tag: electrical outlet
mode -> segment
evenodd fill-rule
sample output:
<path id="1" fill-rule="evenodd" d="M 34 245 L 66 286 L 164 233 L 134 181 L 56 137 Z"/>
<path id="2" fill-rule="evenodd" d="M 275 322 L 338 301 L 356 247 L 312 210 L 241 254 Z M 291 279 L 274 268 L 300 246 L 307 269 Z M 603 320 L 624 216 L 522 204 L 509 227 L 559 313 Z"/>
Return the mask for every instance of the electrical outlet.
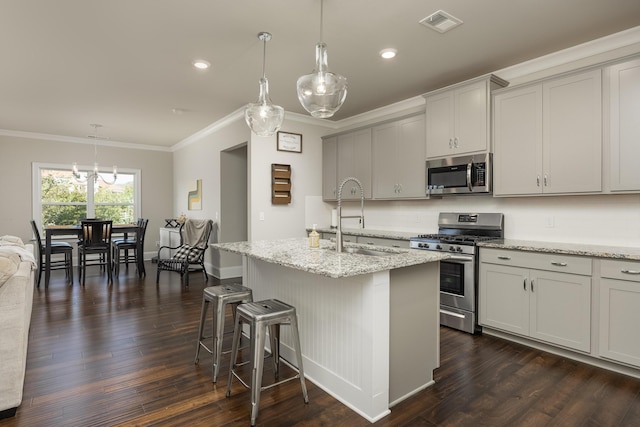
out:
<path id="1" fill-rule="evenodd" d="M 545 217 L 545 226 L 548 228 L 553 228 L 555 225 L 554 217 L 552 216 L 549 216 Z"/>
<path id="2" fill-rule="evenodd" d="M 265 219 L 265 217 L 264 212 L 260 212 L 259 215 L 259 219 L 260 221 L 264 221 Z"/>

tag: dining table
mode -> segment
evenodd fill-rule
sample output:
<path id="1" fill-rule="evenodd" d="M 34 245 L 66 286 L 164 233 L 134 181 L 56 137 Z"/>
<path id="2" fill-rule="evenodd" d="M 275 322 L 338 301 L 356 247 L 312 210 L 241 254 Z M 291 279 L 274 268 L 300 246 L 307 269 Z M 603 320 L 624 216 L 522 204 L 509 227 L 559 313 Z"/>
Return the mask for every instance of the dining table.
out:
<path id="1" fill-rule="evenodd" d="M 51 259 L 51 244 L 53 236 L 66 236 L 81 237 L 82 230 L 80 224 L 76 224 L 74 225 L 50 225 L 45 227 L 45 264 L 46 266 L 50 265 Z M 136 233 L 138 230 L 138 224 L 112 224 L 112 234 L 123 234 L 125 239 L 129 233 Z M 138 271 L 144 271 L 143 248 L 139 248 L 136 257 Z M 49 284 L 51 270 L 47 267 L 45 270 L 45 289 Z"/>

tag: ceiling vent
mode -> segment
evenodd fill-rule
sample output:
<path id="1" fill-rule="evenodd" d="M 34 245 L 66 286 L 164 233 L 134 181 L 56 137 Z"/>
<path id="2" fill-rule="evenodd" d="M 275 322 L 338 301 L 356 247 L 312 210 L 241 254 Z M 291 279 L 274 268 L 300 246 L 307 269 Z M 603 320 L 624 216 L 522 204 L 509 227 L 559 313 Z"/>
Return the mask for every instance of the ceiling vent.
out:
<path id="1" fill-rule="evenodd" d="M 443 33 L 456 27 L 463 23 L 463 21 L 439 9 L 438 11 L 426 17 L 419 21 L 419 23 L 438 32 Z"/>

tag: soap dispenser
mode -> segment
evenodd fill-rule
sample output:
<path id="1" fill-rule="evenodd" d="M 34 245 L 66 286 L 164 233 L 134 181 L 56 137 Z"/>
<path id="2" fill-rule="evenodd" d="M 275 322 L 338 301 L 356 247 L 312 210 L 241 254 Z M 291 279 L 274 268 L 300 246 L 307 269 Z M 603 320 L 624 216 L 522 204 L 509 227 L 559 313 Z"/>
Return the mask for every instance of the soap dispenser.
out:
<path id="1" fill-rule="evenodd" d="M 313 224 L 312 230 L 309 234 L 309 247 L 312 248 L 319 248 L 320 246 L 320 236 L 316 229 L 317 224 Z"/>

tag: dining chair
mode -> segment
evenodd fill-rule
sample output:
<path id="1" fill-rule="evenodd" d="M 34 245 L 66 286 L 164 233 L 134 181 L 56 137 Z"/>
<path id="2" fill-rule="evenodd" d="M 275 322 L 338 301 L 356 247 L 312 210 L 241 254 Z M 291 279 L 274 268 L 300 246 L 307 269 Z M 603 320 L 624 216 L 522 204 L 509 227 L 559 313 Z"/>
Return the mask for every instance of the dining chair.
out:
<path id="1" fill-rule="evenodd" d="M 111 250 L 112 228 L 112 220 L 106 220 L 98 221 L 94 220 L 81 220 L 81 234 L 82 242 L 78 244 L 78 255 L 79 261 L 78 266 L 79 280 L 82 279 L 82 285 L 85 286 L 86 272 L 86 266 L 99 266 L 107 271 L 108 278 L 108 282 L 112 284 L 112 271 L 111 267 L 112 263 Z M 88 257 L 88 255 L 97 255 L 97 257 Z"/>
<path id="2" fill-rule="evenodd" d="M 113 269 L 116 277 L 119 275 L 119 270 L 120 264 L 125 264 L 128 271 L 129 262 L 133 261 L 135 263 L 139 278 L 141 278 L 146 275 L 143 258 L 144 240 L 149 219 L 139 218 L 137 222 L 137 230 L 134 236 L 127 236 L 126 238 L 118 239 L 113 239 L 112 244 Z M 129 253 L 130 249 L 133 253 L 133 257 L 130 257 Z M 121 253 L 124 252 L 124 257 L 121 258 Z"/>
<path id="3" fill-rule="evenodd" d="M 43 271 L 49 270 L 64 269 L 67 280 L 72 284 L 73 282 L 73 248 L 71 244 L 67 242 L 51 242 L 51 254 L 64 254 L 64 259 L 50 260 L 50 265 L 46 265 L 45 253 L 46 247 L 42 242 L 41 236 L 35 220 L 31 220 L 32 229 L 37 241 L 38 261 L 38 274 L 37 287 L 40 287 L 41 278 Z"/>

